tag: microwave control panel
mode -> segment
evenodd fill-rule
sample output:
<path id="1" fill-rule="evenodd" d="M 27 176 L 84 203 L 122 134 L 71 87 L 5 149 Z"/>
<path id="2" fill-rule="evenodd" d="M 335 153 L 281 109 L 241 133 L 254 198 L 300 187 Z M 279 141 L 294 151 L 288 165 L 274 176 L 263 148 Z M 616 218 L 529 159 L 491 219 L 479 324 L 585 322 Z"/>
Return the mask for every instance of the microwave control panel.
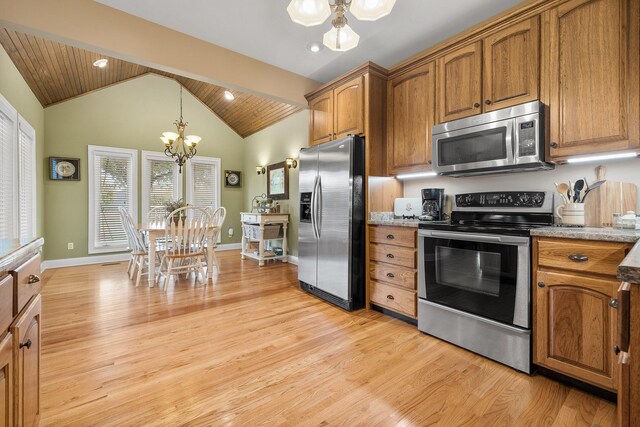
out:
<path id="1" fill-rule="evenodd" d="M 455 201 L 457 207 L 473 208 L 471 207 L 484 208 L 489 207 L 493 208 L 497 207 L 502 208 L 539 208 L 543 206 L 545 199 L 545 192 L 486 192 L 482 193 L 476 193 L 456 194 Z"/>

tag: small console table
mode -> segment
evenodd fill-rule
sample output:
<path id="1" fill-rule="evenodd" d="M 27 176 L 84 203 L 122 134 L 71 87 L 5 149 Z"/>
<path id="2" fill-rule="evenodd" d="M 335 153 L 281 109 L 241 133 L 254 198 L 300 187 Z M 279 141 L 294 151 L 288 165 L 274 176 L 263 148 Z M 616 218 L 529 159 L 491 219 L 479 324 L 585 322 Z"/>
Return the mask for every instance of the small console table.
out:
<path id="1" fill-rule="evenodd" d="M 287 262 L 287 227 L 289 220 L 289 215 L 281 213 L 253 213 L 241 212 L 241 219 L 242 227 L 241 260 L 247 257 L 258 260 L 259 266 L 263 266 L 266 260 L 280 260 L 285 263 Z M 273 250 L 265 251 L 265 244 L 270 245 L 272 241 L 281 241 L 282 255 L 277 255 Z M 257 242 L 259 246 L 257 255 L 250 247 L 252 242 Z M 280 225 L 282 229 L 280 234 Z"/>

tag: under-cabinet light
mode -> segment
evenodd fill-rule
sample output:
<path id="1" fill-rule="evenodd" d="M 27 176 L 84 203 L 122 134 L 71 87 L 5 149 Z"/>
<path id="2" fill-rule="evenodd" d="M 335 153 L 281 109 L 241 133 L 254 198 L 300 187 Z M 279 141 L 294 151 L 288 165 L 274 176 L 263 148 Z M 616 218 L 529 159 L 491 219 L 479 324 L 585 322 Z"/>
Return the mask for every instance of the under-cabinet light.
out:
<path id="1" fill-rule="evenodd" d="M 438 175 L 436 172 L 431 171 L 429 172 L 424 172 L 405 174 L 401 174 L 396 176 L 397 179 L 402 179 L 400 180 L 407 179 L 419 178 L 428 177 L 434 177 Z"/>
<path id="2" fill-rule="evenodd" d="M 638 153 L 628 152 L 626 153 L 620 153 L 599 155 L 593 156 L 575 157 L 567 159 L 567 163 L 578 163 L 593 162 L 607 160 L 612 160 L 638 157 Z"/>

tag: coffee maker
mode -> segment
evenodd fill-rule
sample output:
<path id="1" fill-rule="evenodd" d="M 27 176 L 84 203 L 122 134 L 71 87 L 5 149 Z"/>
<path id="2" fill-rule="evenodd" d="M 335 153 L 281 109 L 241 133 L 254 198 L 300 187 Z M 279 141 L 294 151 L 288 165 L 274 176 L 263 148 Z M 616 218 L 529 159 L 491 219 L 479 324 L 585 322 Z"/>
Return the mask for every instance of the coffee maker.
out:
<path id="1" fill-rule="evenodd" d="M 443 188 L 437 188 L 433 189 L 421 189 L 422 199 L 422 214 L 418 219 L 422 221 L 442 221 L 444 218 L 443 213 L 445 201 L 445 194 Z"/>

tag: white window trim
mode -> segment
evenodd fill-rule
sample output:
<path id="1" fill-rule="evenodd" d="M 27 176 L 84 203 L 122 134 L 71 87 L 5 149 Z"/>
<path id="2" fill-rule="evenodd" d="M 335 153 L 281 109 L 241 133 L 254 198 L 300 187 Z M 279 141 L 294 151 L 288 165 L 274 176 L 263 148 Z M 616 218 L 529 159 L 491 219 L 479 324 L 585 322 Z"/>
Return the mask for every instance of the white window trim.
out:
<path id="1" fill-rule="evenodd" d="M 94 158 L 95 154 L 102 154 L 114 157 L 131 158 L 132 163 L 131 180 L 131 191 L 129 203 L 130 209 L 130 213 L 135 222 L 138 217 L 138 150 L 130 149 L 88 145 L 88 163 L 89 213 L 88 224 L 89 222 L 88 249 L 88 254 L 121 252 L 127 250 L 127 245 L 120 247 L 115 246 L 105 247 L 96 247 L 94 241 L 96 224 L 95 223 L 95 194 L 94 189 L 95 185 Z"/>
<path id="2" fill-rule="evenodd" d="M 19 156 L 21 151 L 19 148 L 19 132 L 22 131 L 30 137 L 32 141 L 31 151 L 34 167 L 30 172 L 33 186 L 32 191 L 32 207 L 31 218 L 33 230 L 33 236 L 28 237 L 36 237 L 37 231 L 37 223 L 36 206 L 37 198 L 36 194 L 37 190 L 36 177 L 36 169 L 37 165 L 36 152 L 36 134 L 35 130 L 22 116 L 18 114 L 18 126 L 17 143 L 18 151 L 17 155 Z M 19 228 L 17 232 L 19 235 L 20 219 L 22 213 L 18 212 L 17 228 Z M 18 169 L 22 163 L 18 160 Z M 21 174 L 21 171 L 18 171 L 18 178 Z M 18 183 L 18 187 L 22 184 Z"/>
<path id="3" fill-rule="evenodd" d="M 182 181 L 182 174 L 177 170 L 179 169 L 174 159 L 169 157 L 162 152 L 143 151 L 141 152 L 142 170 L 142 185 L 141 189 L 142 193 L 142 222 L 147 220 L 149 209 L 149 204 L 148 191 L 150 187 L 150 180 L 149 173 L 150 171 L 149 164 L 151 160 L 169 162 L 173 163 L 174 167 L 174 198 L 178 199 L 182 198 Z"/>
<path id="4" fill-rule="evenodd" d="M 12 188 L 14 197 L 12 209 L 12 227 L 13 238 L 19 237 L 19 215 L 18 211 L 19 201 L 19 189 L 18 185 L 19 177 L 17 165 L 18 159 L 18 115 L 17 110 L 13 107 L 9 101 L 0 94 L 0 110 L 8 117 L 13 120 L 13 128 L 11 133 L 10 133 L 13 139 L 10 143 L 10 146 L 14 148 L 11 153 L 13 167 L 13 184 Z"/>
<path id="5" fill-rule="evenodd" d="M 212 164 L 217 166 L 218 176 L 216 182 L 216 189 L 218 204 L 221 205 L 221 191 L 220 183 L 222 174 L 221 171 L 221 159 L 219 158 L 198 156 L 189 160 L 186 165 L 186 180 L 187 184 L 186 189 L 186 203 L 191 205 L 193 196 L 192 193 L 192 187 L 191 185 L 193 177 L 193 170 L 192 165 L 195 161 L 195 163 L 207 164 Z"/>

